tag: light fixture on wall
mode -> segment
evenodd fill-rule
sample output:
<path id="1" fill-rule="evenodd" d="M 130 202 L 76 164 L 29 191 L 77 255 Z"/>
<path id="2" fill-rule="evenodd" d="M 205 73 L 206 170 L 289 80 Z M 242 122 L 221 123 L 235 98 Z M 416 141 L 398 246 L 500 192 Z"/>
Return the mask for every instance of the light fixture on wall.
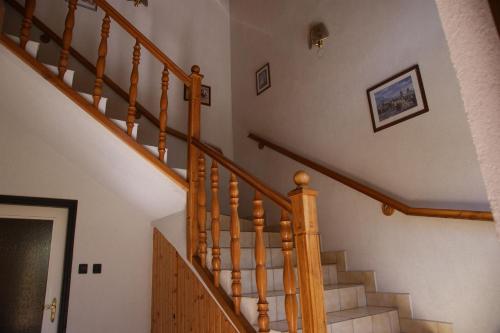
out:
<path id="1" fill-rule="evenodd" d="M 324 45 L 325 40 L 329 37 L 329 33 L 324 23 L 319 23 L 311 26 L 310 30 L 309 41 L 309 48 L 312 49 L 314 45 L 315 46 L 319 49 L 321 49 Z"/>

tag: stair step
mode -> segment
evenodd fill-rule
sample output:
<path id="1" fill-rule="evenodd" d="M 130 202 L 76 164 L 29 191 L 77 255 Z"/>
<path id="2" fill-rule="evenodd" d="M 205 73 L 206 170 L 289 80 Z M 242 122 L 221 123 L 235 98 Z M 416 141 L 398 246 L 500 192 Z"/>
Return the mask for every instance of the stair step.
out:
<path id="1" fill-rule="evenodd" d="M 276 232 L 263 232 L 264 244 L 266 247 L 270 247 L 281 248 L 282 246 L 280 233 Z M 251 248 L 255 247 L 255 232 L 251 231 L 241 231 L 240 234 L 240 247 L 243 248 L 251 247 Z M 231 239 L 230 232 L 227 230 L 222 230 L 220 234 L 219 246 L 222 248 L 229 248 Z M 207 231 L 207 245 L 212 248 L 212 236 L 210 231 Z"/>
<path id="2" fill-rule="evenodd" d="M 271 248 L 267 247 L 266 250 L 266 267 L 270 268 L 273 267 L 283 267 L 283 257 L 281 248 Z M 255 265 L 254 248 L 248 248 L 240 248 L 240 261 L 241 269 L 254 269 Z M 221 248 L 221 269 L 228 270 L 232 268 L 231 261 L 230 248 Z M 207 267 L 211 270 L 212 248 L 207 248 Z M 295 265 L 295 250 L 292 253 L 292 260 Z"/>
<path id="3" fill-rule="evenodd" d="M 267 269 L 267 288 L 268 292 L 280 292 L 283 294 L 283 267 L 272 267 Z M 255 268 L 251 269 L 240 269 L 241 275 L 242 294 L 246 294 L 246 295 L 257 292 L 255 281 Z M 338 283 L 335 264 L 322 265 L 323 273 L 323 281 L 325 285 L 333 285 Z M 231 283 L 232 285 L 231 274 L 231 270 L 221 270 L 220 277 L 220 283 L 222 287 L 228 295 L 232 295 Z M 298 279 L 297 268 L 294 269 L 295 282 L 295 286 L 298 287 Z"/>
<path id="4" fill-rule="evenodd" d="M 74 77 L 74 71 L 69 69 L 65 72 L 63 80 L 68 86 L 72 86 L 73 81 Z M 44 66 L 48 68 L 53 74 L 58 75 L 59 71 L 58 67 L 52 65 L 44 64 Z"/>
<path id="5" fill-rule="evenodd" d="M 123 130 L 126 132 L 127 130 L 127 125 L 126 121 L 117 119 L 114 119 L 110 118 L 110 120 Z M 134 123 L 134 126 L 132 130 L 132 138 L 134 138 L 134 140 L 137 140 L 137 136 L 139 124 L 138 123 Z"/>
<path id="6" fill-rule="evenodd" d="M 335 312 L 357 308 L 366 306 L 366 299 L 364 287 L 361 285 L 354 285 L 334 284 L 324 286 L 324 290 L 325 308 L 326 312 Z M 270 291 L 266 293 L 266 299 L 269 305 L 269 310 L 268 314 L 271 321 L 285 320 L 285 295 L 283 291 Z M 251 325 L 257 323 L 258 309 L 257 311 L 258 293 L 242 294 L 241 303 L 241 310 L 245 317 L 250 320 Z M 296 298 L 299 304 L 299 317 L 301 317 L 300 308 L 300 298 L 297 290 Z"/>
<path id="7" fill-rule="evenodd" d="M 158 148 L 157 146 L 145 145 L 142 146 L 147 149 L 150 152 L 157 158 L 159 157 L 159 153 Z M 163 161 L 166 165 L 167 161 L 168 149 L 165 150 L 164 161 Z M 134 131 L 136 128 L 137 127 L 134 127 Z"/>
<path id="8" fill-rule="evenodd" d="M 400 333 L 400 328 L 398 314 L 397 310 L 393 308 L 381 307 L 370 307 L 366 306 L 353 309 L 327 313 L 328 333 Z M 270 323 L 271 332 L 288 332 L 287 322 L 284 320 L 276 321 Z M 298 332 L 302 332 L 302 324 L 300 318 L 298 321 Z"/>
<path id="9" fill-rule="evenodd" d="M 98 108 L 101 113 L 105 114 L 106 110 L 107 100 L 107 98 L 103 97 L 102 96 L 99 102 Z M 80 95 L 91 104 L 93 103 L 93 96 L 90 94 L 85 93 L 83 92 L 79 92 Z"/>
<path id="10" fill-rule="evenodd" d="M 40 43 L 33 41 L 28 41 L 26 45 L 26 50 L 32 57 L 36 58 L 39 49 Z M 16 36 L 7 34 L 7 37 L 14 41 L 15 43 L 19 44 L 20 42 L 20 38 Z"/>

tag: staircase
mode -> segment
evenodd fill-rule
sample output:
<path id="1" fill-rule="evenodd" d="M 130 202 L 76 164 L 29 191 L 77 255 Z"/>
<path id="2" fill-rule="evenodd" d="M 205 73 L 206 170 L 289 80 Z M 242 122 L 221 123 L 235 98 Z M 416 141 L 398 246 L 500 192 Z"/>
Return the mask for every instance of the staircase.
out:
<path id="1" fill-rule="evenodd" d="M 200 92 L 202 76 L 198 67 L 193 66 L 191 75 L 187 75 L 104 0 L 96 0 L 97 5 L 105 12 L 97 63 L 95 67 L 96 78 L 92 93 L 77 92 L 72 89 L 74 79 L 78 74 L 68 66 L 68 57 L 77 51 L 71 49 L 71 32 L 73 28 L 76 0 L 69 0 L 64 35 L 60 38 L 61 54 L 58 64 L 42 64 L 37 59 L 38 51 L 44 45 L 29 39 L 31 27 L 34 21 L 35 1 L 27 0 L 19 36 L 1 35 L 0 43 L 32 67 L 118 138 L 155 167 L 159 169 L 181 189 L 187 192 L 187 247 L 188 259 L 237 330 L 241 332 L 320 332 L 343 333 L 405 333 L 452 333 L 451 324 L 413 319 L 409 294 L 377 293 L 374 272 L 348 272 L 345 251 L 321 253 L 316 210 L 316 192 L 308 187 L 309 177 L 302 171 L 295 175 L 295 187 L 286 197 L 276 192 L 226 157 L 217 149 L 200 141 Z M 135 39 L 129 93 L 118 93 L 128 101 L 126 120 L 107 118 L 107 97 L 102 95 L 103 82 L 111 80 L 104 76 L 107 42 L 110 20 L 114 20 Z M 189 105 L 188 135 L 176 134 L 188 142 L 188 170 L 170 168 L 167 164 L 166 134 L 177 132 L 167 127 L 168 89 L 169 73 L 172 73 L 192 90 Z M 138 67 L 141 47 L 152 53 L 163 65 L 159 119 L 144 110 L 137 101 Z M 137 121 L 138 109 L 158 127 L 158 144 L 154 146 L 142 144 L 136 141 L 141 129 Z M 252 220 L 240 219 L 238 210 L 239 194 L 239 181 L 245 182 L 254 192 Z M 222 167 L 230 175 L 230 216 L 220 215 L 219 188 L 219 171 Z M 265 229 L 264 197 L 281 211 L 280 232 Z M 210 216 L 207 216 L 206 187 L 211 189 Z M 153 311 L 166 317 L 170 315 L 153 302 Z M 206 175 L 206 157 L 211 160 L 210 177 Z M 153 332 L 162 332 L 153 323 Z M 9 0 L 14 7 L 19 6 Z"/>

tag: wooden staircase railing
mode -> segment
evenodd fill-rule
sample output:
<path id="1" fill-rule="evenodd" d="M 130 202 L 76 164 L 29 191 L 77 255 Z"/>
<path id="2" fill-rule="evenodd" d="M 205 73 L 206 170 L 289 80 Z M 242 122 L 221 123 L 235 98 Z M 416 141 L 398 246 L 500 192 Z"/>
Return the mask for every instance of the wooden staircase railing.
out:
<path id="1" fill-rule="evenodd" d="M 378 191 L 348 177 L 332 170 L 325 166 L 306 158 L 283 147 L 259 136 L 251 132 L 248 137 L 257 142 L 260 149 L 267 147 L 304 165 L 314 170 L 374 199 L 382 203 L 382 211 L 384 215 L 390 216 L 397 210 L 407 215 L 428 217 L 447 218 L 486 221 L 493 221 L 493 217 L 491 211 L 454 210 L 456 209 L 437 209 L 433 208 L 413 207 L 405 204 Z"/>
<path id="2" fill-rule="evenodd" d="M 160 86 L 161 92 L 158 125 L 160 130 L 158 145 L 159 158 L 160 162 L 165 152 L 168 114 L 168 93 L 169 73 L 172 73 L 190 89 L 187 143 L 188 149 L 187 238 L 187 250 L 188 258 L 199 272 L 222 307 L 229 311 L 229 316 L 241 332 L 255 331 L 241 315 L 240 232 L 238 208 L 239 202 L 238 180 L 244 181 L 254 190 L 253 217 L 255 232 L 255 276 L 258 295 L 258 332 L 270 332 L 268 315 L 266 254 L 264 238 L 265 213 L 263 202 L 264 197 L 270 200 L 281 210 L 281 231 L 284 260 L 283 281 L 286 296 L 285 311 L 290 333 L 298 331 L 298 307 L 292 258 L 291 253 L 293 249 L 292 234 L 295 242 L 302 314 L 302 331 L 307 332 L 326 332 L 326 321 L 316 206 L 316 192 L 308 187 L 309 177 L 302 171 L 297 172 L 294 178 L 296 186 L 286 197 L 276 192 L 223 155 L 219 149 L 200 141 L 201 133 L 201 85 L 203 77 L 198 66 L 192 66 L 190 76 L 184 72 L 112 7 L 105 0 L 96 0 L 96 5 L 104 11 L 97 61 L 95 67 L 71 47 L 77 0 L 69 0 L 63 35 L 61 39 L 34 17 L 36 0 L 26 0 L 23 23 L 20 31 L 21 39 L 20 48 L 16 53 L 23 57 L 50 81 L 77 101 L 78 105 L 84 105 L 82 98 L 62 82 L 67 69 L 69 57 L 74 56 L 96 73 L 92 102 L 85 106 L 95 118 L 107 126 L 96 106 L 101 98 L 103 83 L 113 83 L 104 75 L 107 52 L 107 42 L 110 37 L 110 27 L 113 22 L 117 23 L 136 41 L 132 53 L 132 67 L 128 94 L 116 85 L 111 88 L 121 91 L 120 96 L 128 98 L 129 104 L 127 112 L 127 134 L 121 132 L 119 136 L 141 154 L 145 153 L 132 140 L 132 128 L 138 110 L 137 93 L 139 82 L 138 66 L 142 49 L 149 51 L 163 66 Z M 231 219 L 230 223 L 232 278 L 232 299 L 226 299 L 219 282 L 221 262 L 219 241 L 220 233 L 219 171 L 222 166 L 230 172 L 230 195 Z M 22 51 L 30 37 L 32 23 L 45 28 L 46 33 L 61 45 L 57 77 L 49 75 L 46 69 Z M 207 217 L 206 183 L 209 178 L 212 193 L 211 206 L 212 235 L 213 239 L 212 256 L 213 275 L 206 267 L 207 245 L 206 221 Z M 211 158 L 210 177 L 206 175 L 206 156 Z M 1 42 L 12 48 L 13 43 L 2 36 Z M 117 134 L 118 128 L 109 127 Z"/>

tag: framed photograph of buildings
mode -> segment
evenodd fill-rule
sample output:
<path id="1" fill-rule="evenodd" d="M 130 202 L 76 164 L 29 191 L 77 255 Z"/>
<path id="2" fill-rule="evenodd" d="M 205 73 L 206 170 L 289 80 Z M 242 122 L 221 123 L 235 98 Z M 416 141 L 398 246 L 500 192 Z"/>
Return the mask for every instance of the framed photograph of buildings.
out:
<path id="1" fill-rule="evenodd" d="M 270 68 L 269 63 L 267 63 L 267 64 L 260 68 L 256 73 L 256 87 L 257 95 L 259 95 L 266 90 L 271 87 Z"/>
<path id="2" fill-rule="evenodd" d="M 372 122 L 374 132 L 376 132 L 429 111 L 424 89 L 418 65 L 415 65 L 395 75 L 372 87 L 367 90 L 367 94 L 369 103 Z"/>
<path id="3" fill-rule="evenodd" d="M 202 85 L 201 90 L 201 103 L 202 105 L 211 106 L 211 87 L 206 85 Z M 190 89 L 186 86 L 184 86 L 184 99 L 185 101 L 189 101 L 190 97 Z"/>

